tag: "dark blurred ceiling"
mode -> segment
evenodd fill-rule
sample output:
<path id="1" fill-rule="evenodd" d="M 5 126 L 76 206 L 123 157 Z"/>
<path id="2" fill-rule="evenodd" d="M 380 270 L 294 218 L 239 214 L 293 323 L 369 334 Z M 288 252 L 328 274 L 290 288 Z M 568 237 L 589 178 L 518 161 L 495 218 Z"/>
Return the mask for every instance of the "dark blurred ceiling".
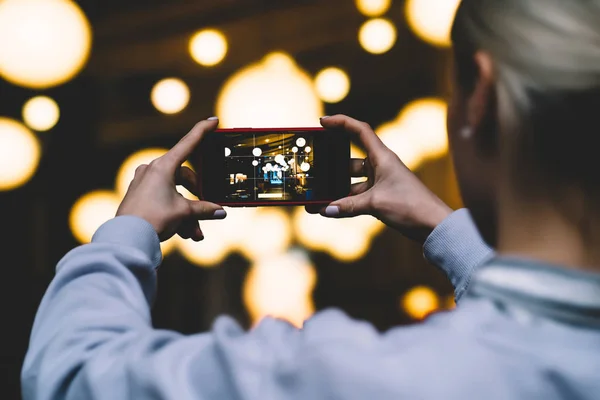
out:
<path id="1" fill-rule="evenodd" d="M 394 118 L 403 104 L 416 97 L 443 94 L 446 52 L 434 49 L 415 38 L 404 23 L 403 1 L 396 0 L 385 16 L 394 22 L 398 30 L 398 40 L 393 49 L 384 55 L 375 56 L 364 51 L 357 41 L 358 29 L 368 19 L 357 11 L 353 0 L 145 0 L 84 0 L 79 2 L 91 21 L 94 29 L 94 42 L 92 55 L 83 76 L 93 79 L 98 101 L 98 141 L 100 145 L 110 146 L 184 132 L 199 119 L 214 114 L 214 105 L 219 89 L 225 80 L 239 68 L 261 59 L 269 52 L 281 50 L 291 54 L 302 67 L 312 74 L 327 66 L 340 66 L 348 72 L 352 80 L 352 91 L 342 103 L 327 106 L 327 114 L 341 112 L 378 123 Z M 160 79 L 176 75 L 185 80 L 193 94 L 188 108 L 175 117 L 162 116 L 150 105 L 149 94 L 154 83 Z M 206 68 L 194 63 L 188 52 L 188 42 L 193 33 L 206 26 L 221 29 L 228 38 L 229 50 L 224 61 L 216 67 Z M 369 103 L 369 112 L 363 105 L 367 98 Z"/>

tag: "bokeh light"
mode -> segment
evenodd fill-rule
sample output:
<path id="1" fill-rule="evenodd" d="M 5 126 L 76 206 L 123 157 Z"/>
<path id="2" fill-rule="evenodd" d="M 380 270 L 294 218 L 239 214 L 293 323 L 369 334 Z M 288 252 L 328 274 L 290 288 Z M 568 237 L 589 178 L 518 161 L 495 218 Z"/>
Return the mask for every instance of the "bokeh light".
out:
<path id="1" fill-rule="evenodd" d="M 405 6 L 405 13 L 407 20 L 409 26 L 416 35 L 423 40 L 435 46 L 444 47 L 449 47 L 451 43 L 450 35 L 453 22 L 460 0 L 407 0 Z"/>
<path id="2" fill-rule="evenodd" d="M 365 256 L 368 251 L 372 239 L 383 230 L 384 225 L 375 218 L 368 216 L 362 216 L 346 219 L 336 219 L 326 218 L 320 215 L 309 214 L 302 208 L 297 208 L 294 213 L 293 218 L 296 237 L 299 242 L 311 250 L 327 252 L 340 261 L 349 262 L 355 261 Z"/>
<path id="3" fill-rule="evenodd" d="M 167 78 L 156 83 L 151 92 L 151 100 L 155 108 L 159 111 L 165 114 L 175 114 L 181 112 L 188 105 L 190 98 L 190 91 L 187 85 L 181 79 L 175 78 Z"/>
<path id="4" fill-rule="evenodd" d="M 307 256 L 303 251 L 293 250 L 285 254 L 276 255 L 260 260 L 253 265 L 248 273 L 244 284 L 243 293 L 244 302 L 252 320 L 255 324 L 265 317 L 269 316 L 287 320 L 298 328 L 302 327 L 304 321 L 314 313 L 314 305 L 312 299 L 312 294 L 317 278 L 315 270 Z"/>
<path id="5" fill-rule="evenodd" d="M 52 99 L 46 96 L 36 96 L 27 101 L 24 106 L 22 112 L 24 121 L 31 129 L 42 132 L 52 129 L 57 123 L 60 117 L 60 110 L 56 102 Z"/>
<path id="6" fill-rule="evenodd" d="M 315 88 L 321 100 L 330 103 L 336 103 L 342 101 L 348 94 L 350 90 L 350 80 L 347 74 L 340 68 L 331 67 L 322 70 L 315 76 Z"/>
<path id="7" fill-rule="evenodd" d="M 131 154 L 121 165 L 117 174 L 115 186 L 116 191 L 120 198 L 123 198 L 127 192 L 129 186 L 135 175 L 135 172 L 138 166 L 151 163 L 151 162 L 167 153 L 168 149 L 162 148 L 147 148 Z M 182 186 L 178 186 L 177 189 L 184 197 L 190 200 L 197 200 L 197 197 L 195 196 Z M 192 168 L 189 162 L 186 161 L 183 165 Z"/>
<path id="8" fill-rule="evenodd" d="M 408 168 L 414 170 L 420 167 L 425 161 L 441 157 L 448 153 L 448 142 L 446 125 L 447 111 L 447 105 L 443 100 L 436 98 L 424 98 L 413 101 L 403 108 L 395 120 L 383 124 L 375 130 L 385 144 L 398 155 Z M 364 152 L 356 146 L 352 146 L 352 157 L 359 158 L 365 157 Z"/>
<path id="9" fill-rule="evenodd" d="M 120 202 L 118 195 L 111 191 L 103 191 L 90 192 L 78 199 L 71 209 L 69 217 L 69 224 L 71 231 L 76 239 L 81 243 L 89 243 L 94 233 L 101 225 L 114 217 L 118 209 Z"/>
<path id="10" fill-rule="evenodd" d="M 378 18 L 376 19 L 372 19 L 364 23 L 360 29 L 359 34 L 359 41 L 362 47 L 367 51 L 374 54 L 383 54 L 390 50 L 394 45 L 397 38 L 397 34 L 395 26 L 387 19 Z"/>
<path id="11" fill-rule="evenodd" d="M 71 80 L 85 65 L 89 57 L 92 33 L 90 25 L 85 15 L 74 1 L 62 0 L 5 0 L 0 2 L 0 77 L 17 85 L 39 89 L 55 86 Z"/>
<path id="12" fill-rule="evenodd" d="M 257 209 L 253 215 L 254 223 L 248 224 L 249 230 L 239 240 L 239 249 L 249 260 L 260 260 L 272 254 L 283 253 L 289 246 L 291 242 L 291 232 L 290 219 L 287 213 L 280 208 L 266 207 Z"/>
<path id="13" fill-rule="evenodd" d="M 391 5 L 392 1 L 390 0 L 355 0 L 356 6 L 359 11 L 364 15 L 368 17 L 376 17 L 380 16 L 388 11 Z"/>
<path id="14" fill-rule="evenodd" d="M 40 159 L 41 151 L 39 142 L 36 136 L 24 125 L 14 120 L 8 118 L 0 117 L 0 191 L 6 191 L 14 189 L 21 186 L 31 179 L 37 169 Z"/>
<path id="15" fill-rule="evenodd" d="M 194 60 L 201 65 L 206 66 L 213 66 L 219 64 L 226 56 L 228 48 L 226 37 L 220 31 L 213 29 L 206 29 L 196 33 L 190 40 L 189 49 L 191 55 Z"/>
<path id="16" fill-rule="evenodd" d="M 409 290 L 401 299 L 401 306 L 408 316 L 418 320 L 424 318 L 433 312 L 437 311 L 440 307 L 440 302 L 437 294 L 432 289 L 425 286 L 418 286 Z"/>
<path id="17" fill-rule="evenodd" d="M 260 62 L 246 67 L 237 72 L 227 80 L 220 92 L 217 100 L 216 113 L 220 119 L 220 126 L 224 128 L 245 127 L 269 127 L 302 126 L 307 127 L 320 126 L 319 119 L 323 114 L 323 105 L 314 89 L 312 79 L 306 72 L 299 68 L 291 57 L 284 53 L 271 53 Z"/>

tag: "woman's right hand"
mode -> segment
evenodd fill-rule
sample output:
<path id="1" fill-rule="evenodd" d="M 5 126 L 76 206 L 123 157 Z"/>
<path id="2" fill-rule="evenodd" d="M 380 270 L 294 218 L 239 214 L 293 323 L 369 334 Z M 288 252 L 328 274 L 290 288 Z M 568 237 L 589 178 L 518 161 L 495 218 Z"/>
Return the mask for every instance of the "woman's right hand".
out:
<path id="1" fill-rule="evenodd" d="M 447 205 L 424 185 L 404 164 L 394 152 L 389 150 L 368 124 L 342 115 L 321 118 L 321 123 L 325 128 L 333 130 L 345 130 L 366 150 L 367 159 L 352 159 L 350 168 L 352 177 L 366 177 L 367 181 L 353 184 L 350 196 L 336 201 L 324 208 L 318 210 L 307 208 L 307 211 L 314 213 L 318 212 L 324 216 L 335 218 L 351 217 L 361 215 L 372 215 L 391 227 L 396 229 L 406 236 L 422 243 L 436 226 L 446 218 L 452 211 Z"/>

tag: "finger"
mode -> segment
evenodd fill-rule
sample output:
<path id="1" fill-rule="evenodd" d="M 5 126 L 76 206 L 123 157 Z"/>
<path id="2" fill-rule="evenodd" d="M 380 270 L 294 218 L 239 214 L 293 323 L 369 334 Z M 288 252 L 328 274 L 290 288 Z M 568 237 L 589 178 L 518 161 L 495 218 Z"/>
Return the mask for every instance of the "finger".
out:
<path id="1" fill-rule="evenodd" d="M 220 206 L 216 204 L 208 202 L 202 201 L 198 201 L 186 200 L 190 208 L 192 216 L 197 220 L 211 220 L 224 219 L 227 215 L 226 211 Z"/>
<path id="2" fill-rule="evenodd" d="M 351 177 L 366 177 L 368 176 L 367 172 L 366 159 L 358 159 L 354 158 L 356 159 L 351 159 L 350 166 Z"/>
<path id="3" fill-rule="evenodd" d="M 351 185 L 351 190 L 350 195 L 355 196 L 361 194 L 365 192 L 371 187 L 370 182 L 366 181 L 365 182 L 361 182 L 357 183 Z"/>
<path id="4" fill-rule="evenodd" d="M 198 221 L 194 219 L 188 219 L 182 223 L 177 233 L 181 237 L 184 239 L 191 239 L 197 242 L 203 240 L 204 238 L 203 234 L 200 228 Z"/>
<path id="5" fill-rule="evenodd" d="M 306 212 L 307 212 L 310 214 L 318 214 L 325 208 L 321 205 L 306 205 L 305 208 Z"/>
<path id="6" fill-rule="evenodd" d="M 156 161 L 162 163 L 170 174 L 174 174 L 177 168 L 182 165 L 201 141 L 204 135 L 208 132 L 215 130 L 218 125 L 218 121 L 217 117 L 212 117 L 206 120 L 201 121 L 194 126 L 190 132 L 186 135 L 170 150 Z"/>
<path id="7" fill-rule="evenodd" d="M 197 197 L 198 197 L 197 177 L 194 171 L 188 167 L 182 166 L 176 170 L 175 177 L 175 184 L 180 185 L 186 188 L 186 189 Z"/>
<path id="8" fill-rule="evenodd" d="M 368 192 L 353 196 L 350 196 L 336 201 L 332 203 L 323 210 L 322 215 L 331 218 L 340 218 L 357 216 L 367 214 L 369 209 L 369 205 L 370 201 Z"/>
<path id="9" fill-rule="evenodd" d="M 367 156 L 375 160 L 382 152 L 387 150 L 387 148 L 373 130 L 368 124 L 349 117 L 344 115 L 337 115 L 329 117 L 325 117 L 321 119 L 322 126 L 328 129 L 342 129 L 352 134 L 364 147 L 367 153 Z"/>

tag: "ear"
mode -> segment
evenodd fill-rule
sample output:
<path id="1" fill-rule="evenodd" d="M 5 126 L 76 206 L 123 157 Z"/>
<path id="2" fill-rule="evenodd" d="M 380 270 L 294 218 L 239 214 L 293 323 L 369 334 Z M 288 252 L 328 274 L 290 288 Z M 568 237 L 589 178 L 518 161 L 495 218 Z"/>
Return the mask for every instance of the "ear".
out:
<path id="1" fill-rule="evenodd" d="M 478 50 L 474 55 L 474 63 L 477 73 L 473 89 L 468 98 L 467 105 L 467 113 L 466 120 L 470 127 L 476 132 L 480 131 L 487 125 L 489 117 L 493 116 L 495 105 L 495 94 L 493 62 L 489 54 Z"/>

